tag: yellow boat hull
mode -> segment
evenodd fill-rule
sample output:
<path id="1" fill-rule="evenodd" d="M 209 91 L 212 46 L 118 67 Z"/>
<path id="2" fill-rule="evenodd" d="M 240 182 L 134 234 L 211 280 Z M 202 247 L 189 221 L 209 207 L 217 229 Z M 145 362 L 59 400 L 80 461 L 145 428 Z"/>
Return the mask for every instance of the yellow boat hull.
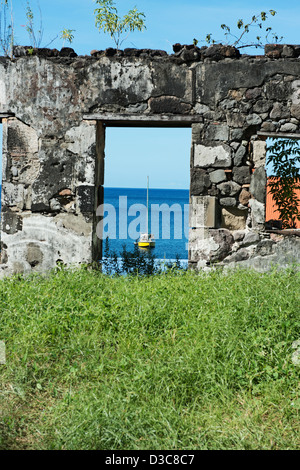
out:
<path id="1" fill-rule="evenodd" d="M 138 246 L 141 248 L 146 248 L 155 247 L 155 242 L 148 242 L 144 241 L 146 242 L 138 242 Z"/>

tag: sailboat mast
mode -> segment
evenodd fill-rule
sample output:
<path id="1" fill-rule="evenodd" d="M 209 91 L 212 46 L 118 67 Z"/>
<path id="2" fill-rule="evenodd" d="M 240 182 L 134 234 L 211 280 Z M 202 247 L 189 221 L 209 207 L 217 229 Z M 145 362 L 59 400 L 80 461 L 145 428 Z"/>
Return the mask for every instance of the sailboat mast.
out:
<path id="1" fill-rule="evenodd" d="M 147 176 L 147 217 L 146 221 L 147 231 L 147 235 L 149 235 L 149 176 Z"/>

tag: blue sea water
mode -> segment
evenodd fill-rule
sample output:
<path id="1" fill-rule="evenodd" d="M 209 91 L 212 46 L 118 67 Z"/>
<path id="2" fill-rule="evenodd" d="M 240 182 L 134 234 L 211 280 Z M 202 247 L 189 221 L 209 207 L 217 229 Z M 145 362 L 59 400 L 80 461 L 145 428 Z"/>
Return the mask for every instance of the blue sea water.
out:
<path id="1" fill-rule="evenodd" d="M 154 248 L 151 249 L 156 259 L 174 259 L 177 257 L 182 260 L 187 260 L 188 256 L 187 244 L 188 242 L 188 220 L 189 190 L 175 189 L 149 189 L 149 229 L 154 234 L 156 243 Z M 147 190 L 142 188 L 104 188 L 104 217 L 103 238 L 109 237 L 109 242 L 111 250 L 120 253 L 124 244 L 127 250 L 132 250 L 139 233 L 146 231 L 147 194 Z"/>
<path id="2" fill-rule="evenodd" d="M 188 218 L 189 190 L 175 189 L 149 189 L 149 228 L 152 228 L 155 236 L 156 244 L 151 250 L 156 259 L 174 259 L 178 257 L 182 260 L 187 260 L 188 256 L 187 244 L 188 242 Z M 104 208 L 109 209 L 104 212 L 104 229 L 103 238 L 109 237 L 109 241 L 110 249 L 120 254 L 124 243 L 127 250 L 133 251 L 134 243 L 139 233 L 146 231 L 146 213 L 147 193 L 145 188 L 105 188 L 104 193 Z M 110 219 L 106 218 L 110 212 Z M 153 217 L 151 219 L 151 208 Z M 1 199 L 0 201 L 0 211 L 1 209 Z"/>

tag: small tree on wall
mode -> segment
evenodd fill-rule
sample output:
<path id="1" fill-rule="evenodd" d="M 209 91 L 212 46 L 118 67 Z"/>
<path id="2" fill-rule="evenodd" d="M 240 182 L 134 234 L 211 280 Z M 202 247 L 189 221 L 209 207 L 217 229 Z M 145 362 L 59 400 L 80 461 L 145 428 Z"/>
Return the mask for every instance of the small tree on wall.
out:
<path id="1" fill-rule="evenodd" d="M 291 139 L 274 139 L 274 143 L 268 148 L 267 164 L 271 164 L 273 168 L 273 173 L 268 181 L 268 185 L 279 212 L 283 228 L 295 228 L 297 219 L 300 221 L 300 200 L 295 191 L 300 189 L 300 148 L 297 140 Z"/>
<path id="2" fill-rule="evenodd" d="M 136 30 L 141 31 L 146 29 L 145 22 L 145 17 L 144 13 L 138 11 L 136 7 L 135 7 L 122 17 L 119 16 L 117 9 L 113 0 L 96 0 L 96 4 L 100 7 L 94 10 L 95 18 L 95 23 L 99 31 L 103 29 L 104 33 L 108 32 L 115 43 L 117 50 L 120 47 L 130 32 Z M 127 33 L 126 37 L 122 39 L 122 35 Z"/>
<path id="3" fill-rule="evenodd" d="M 226 43 L 231 45 L 239 49 L 248 47 L 263 48 L 265 43 L 269 43 L 271 39 L 275 43 L 282 40 L 283 36 L 279 37 L 276 33 L 272 31 L 272 27 L 266 25 L 269 13 L 273 18 L 277 12 L 271 9 L 267 12 L 263 11 L 257 14 L 253 15 L 251 19 L 247 22 L 242 19 L 239 19 L 236 24 L 237 31 L 235 35 L 227 24 L 221 24 L 221 28 L 224 32 L 226 39 Z M 256 27 L 259 34 L 256 35 L 255 39 L 249 42 L 244 42 L 245 37 Z M 212 44 L 216 43 L 211 34 L 206 34 L 206 41 L 208 44 Z M 194 39 L 194 43 L 198 40 Z"/>

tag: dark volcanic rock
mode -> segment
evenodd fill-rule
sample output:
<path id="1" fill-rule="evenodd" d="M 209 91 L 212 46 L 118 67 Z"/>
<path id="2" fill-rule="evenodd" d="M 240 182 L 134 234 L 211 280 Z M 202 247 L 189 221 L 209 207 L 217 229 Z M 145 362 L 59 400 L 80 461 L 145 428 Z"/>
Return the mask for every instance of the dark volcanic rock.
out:
<path id="1" fill-rule="evenodd" d="M 180 51 L 181 51 L 181 48 L 182 50 L 184 46 L 179 43 L 177 43 L 173 45 L 173 49 L 174 53 L 176 53 Z"/>
<path id="2" fill-rule="evenodd" d="M 47 57 L 54 57 L 58 55 L 59 53 L 60 52 L 56 49 L 44 48 L 36 48 L 38 49 L 34 49 L 35 55 L 46 58 Z M 70 54 L 69 57 L 71 57 Z M 72 57 L 74 57 L 73 55 Z"/>
<path id="3" fill-rule="evenodd" d="M 117 49 L 113 48 L 107 48 L 104 53 L 105 53 L 105 56 L 110 57 L 111 57 L 117 54 Z"/>
<path id="4" fill-rule="evenodd" d="M 200 195 L 202 195 L 206 193 L 208 188 L 210 188 L 211 184 L 211 182 L 209 176 L 206 171 L 207 170 L 196 168 L 195 168 L 191 170 L 191 188 L 190 186 L 191 195 L 195 196 Z"/>
<path id="5" fill-rule="evenodd" d="M 102 50 L 92 50 L 90 54 L 91 54 L 92 57 L 94 57 L 98 58 L 102 56 L 103 54 L 104 56 L 104 51 Z"/>
<path id="6" fill-rule="evenodd" d="M 69 57 L 74 58 L 72 57 L 77 57 L 77 55 L 74 49 L 67 47 L 63 47 L 60 51 L 58 55 L 60 56 L 58 57 Z"/>
<path id="7" fill-rule="evenodd" d="M 27 53 L 28 49 L 32 49 L 31 46 L 22 46 L 18 45 L 13 47 L 13 53 L 14 57 L 22 57 L 27 55 Z"/>
<path id="8" fill-rule="evenodd" d="M 267 57 L 275 59 L 280 58 L 283 50 L 283 45 L 279 44 L 266 44 L 265 47 L 265 54 Z"/>
<path id="9" fill-rule="evenodd" d="M 266 198 L 266 186 L 267 180 L 266 171 L 264 167 L 265 166 L 263 166 L 256 168 L 252 175 L 251 180 L 250 188 L 250 192 L 253 196 L 256 199 L 260 202 L 264 203 Z"/>
<path id="10" fill-rule="evenodd" d="M 233 170 L 233 180 L 240 184 L 246 184 L 250 183 L 250 176 L 251 178 L 250 168 L 247 166 L 242 166 L 240 167 L 235 167 Z"/>
<path id="11" fill-rule="evenodd" d="M 165 97 L 151 98 L 149 101 L 150 109 L 151 113 L 158 114 L 162 113 L 179 114 L 188 114 L 191 109 L 191 105 L 183 102 L 179 99 L 175 97 L 169 96 L 170 97 Z"/>
<path id="12" fill-rule="evenodd" d="M 217 61 L 221 60 L 225 58 L 239 58 L 240 54 L 239 50 L 232 46 L 228 46 L 220 44 L 213 44 L 205 50 L 203 54 L 204 58 L 209 58 L 213 60 Z"/>
<path id="13" fill-rule="evenodd" d="M 211 262 L 214 262 L 221 261 L 227 256 L 231 253 L 232 247 L 234 240 L 233 236 L 229 230 L 225 229 L 221 229 L 217 230 L 214 229 L 210 230 L 210 235 L 211 235 L 218 246 L 218 249 L 212 254 L 211 258 Z"/>
<path id="14" fill-rule="evenodd" d="M 124 51 L 124 56 L 135 57 L 136 57 L 140 56 L 141 52 L 141 50 L 134 48 L 125 48 Z"/>

